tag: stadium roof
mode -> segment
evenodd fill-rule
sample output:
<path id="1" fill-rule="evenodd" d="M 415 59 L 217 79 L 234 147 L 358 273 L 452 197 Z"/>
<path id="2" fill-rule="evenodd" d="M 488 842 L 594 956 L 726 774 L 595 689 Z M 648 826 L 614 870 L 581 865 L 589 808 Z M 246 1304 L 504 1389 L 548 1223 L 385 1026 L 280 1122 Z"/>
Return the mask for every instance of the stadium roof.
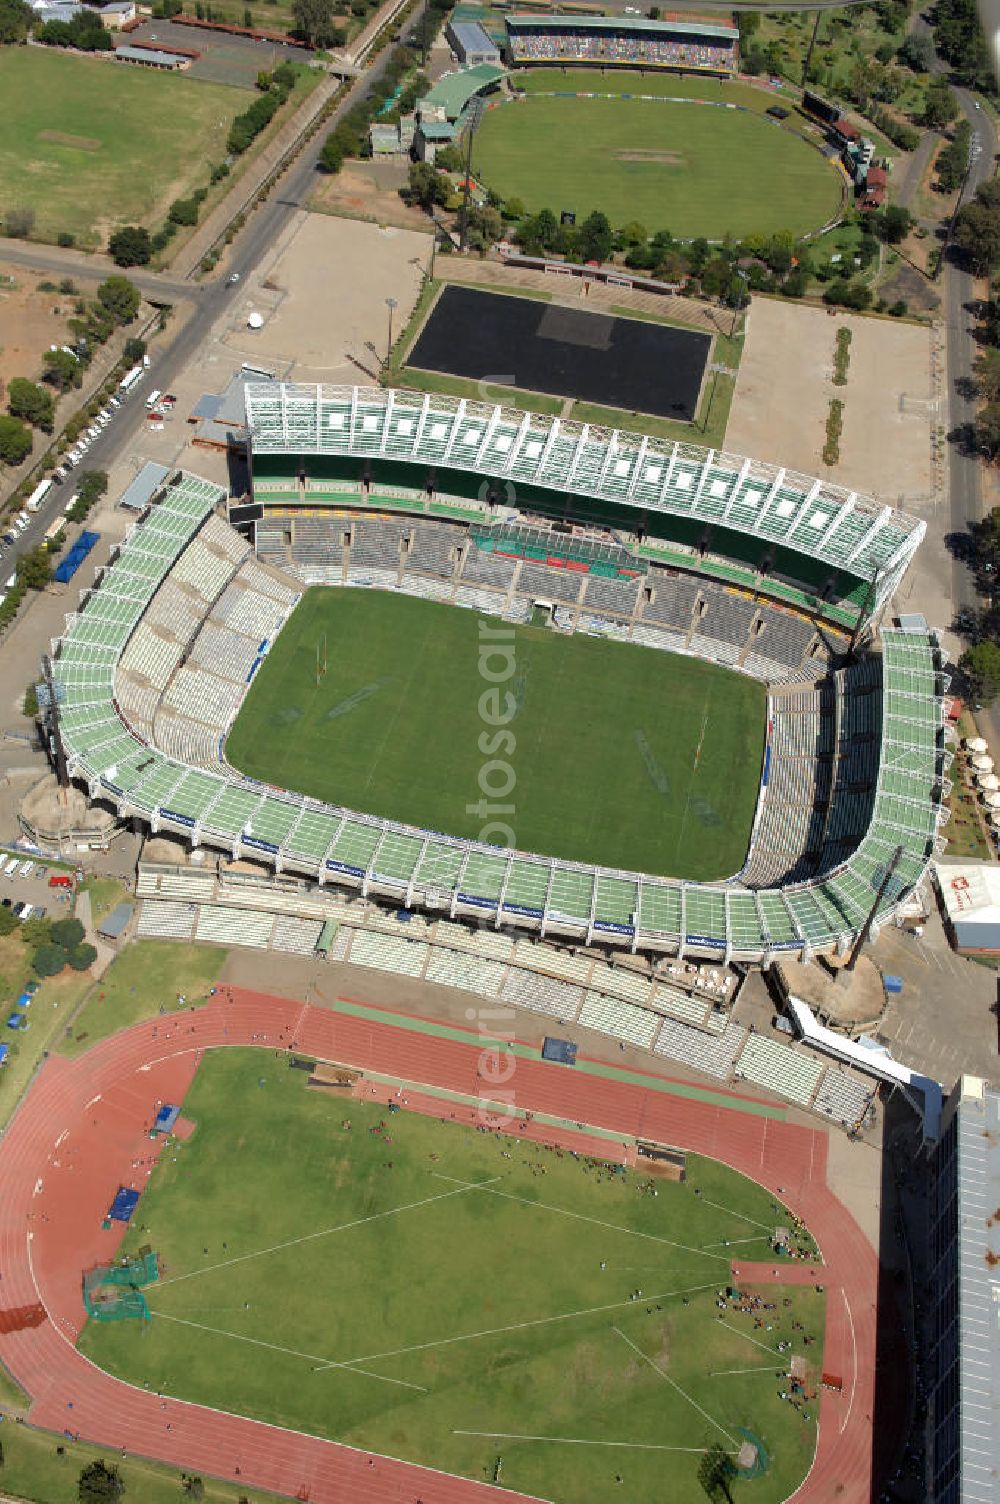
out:
<path id="1" fill-rule="evenodd" d="M 1000 1390 L 1000 1223 L 995 1211 L 1000 1204 L 1000 1093 L 981 1079 L 963 1076 L 958 1087 L 956 1157 L 958 1209 L 957 1226 L 959 1299 L 958 1304 L 960 1387 L 958 1398 L 960 1498 L 968 1504 L 993 1504 L 1000 1475 L 1000 1435 L 996 1414 Z"/>
<path id="2" fill-rule="evenodd" d="M 890 919 L 922 879 L 936 847 L 944 780 L 943 682 L 935 638 L 926 631 L 886 631 L 883 635 L 883 723 L 876 794 L 870 827 L 850 859 L 820 877 L 784 888 L 750 890 L 738 883 L 704 885 L 573 863 L 464 840 L 335 807 L 256 783 L 221 765 L 218 772 L 187 766 L 136 737 L 121 716 L 115 696 L 115 671 L 119 658 L 172 564 L 225 493 L 208 481 L 182 474 L 128 535 L 119 553 L 67 623 L 53 667 L 60 694 L 60 721 L 70 772 L 126 817 L 139 817 L 152 828 L 179 831 L 195 845 L 203 843 L 321 881 L 345 882 L 398 903 L 511 922 L 587 941 L 602 937 L 630 945 L 759 960 L 781 951 L 806 952 L 847 943 L 862 927 L 878 894 L 878 919 Z"/>
<path id="3" fill-rule="evenodd" d="M 418 108 L 442 108 L 450 120 L 457 119 L 472 98 L 484 89 L 497 84 L 506 76 L 506 69 L 493 64 L 485 63 L 444 75 L 420 102 Z"/>
<path id="4" fill-rule="evenodd" d="M 925 523 L 874 499 L 780 467 L 719 451 L 469 401 L 386 389 L 247 382 L 247 419 L 255 454 L 323 454 L 381 458 L 461 471 L 603 500 L 622 506 L 689 518 L 767 540 L 863 578 L 876 580 L 869 615 L 890 599 L 925 531 Z"/>
<path id="5" fill-rule="evenodd" d="M 479 21 L 461 20 L 453 20 L 449 24 L 449 31 L 467 52 L 488 49 L 495 54 L 497 50 L 496 43 Z"/>
<path id="6" fill-rule="evenodd" d="M 506 15 L 505 24 L 510 30 L 522 27 L 576 32 L 603 30 L 615 33 L 639 31 L 662 35 L 690 35 L 698 37 L 714 37 L 733 42 L 738 41 L 739 31 L 735 25 L 718 22 L 668 21 L 626 16 L 598 16 Z"/>

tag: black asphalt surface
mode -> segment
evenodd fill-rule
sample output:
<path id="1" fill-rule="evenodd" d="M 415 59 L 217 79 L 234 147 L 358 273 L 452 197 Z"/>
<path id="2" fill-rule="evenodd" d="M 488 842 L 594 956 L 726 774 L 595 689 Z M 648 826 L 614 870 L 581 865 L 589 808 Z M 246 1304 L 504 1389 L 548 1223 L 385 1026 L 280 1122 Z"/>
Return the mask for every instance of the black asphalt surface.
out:
<path id="1" fill-rule="evenodd" d="M 693 419 L 711 343 L 708 334 L 450 284 L 441 293 L 411 353 L 408 364 L 419 369 L 602 405 L 607 407 L 689 421 Z"/>

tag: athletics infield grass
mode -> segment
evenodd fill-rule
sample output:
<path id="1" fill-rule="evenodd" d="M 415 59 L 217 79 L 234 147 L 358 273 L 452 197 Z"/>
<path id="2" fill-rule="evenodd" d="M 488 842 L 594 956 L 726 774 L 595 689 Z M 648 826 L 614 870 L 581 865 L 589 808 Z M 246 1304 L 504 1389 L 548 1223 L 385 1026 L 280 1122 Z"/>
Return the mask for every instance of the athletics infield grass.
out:
<path id="1" fill-rule="evenodd" d="M 837 213 L 843 196 L 837 170 L 794 129 L 781 128 L 762 112 L 774 99 L 748 87 L 700 80 L 599 76 L 590 71 L 544 71 L 544 76 L 523 75 L 528 98 L 488 109 L 474 139 L 473 166 L 478 177 L 504 198 L 520 197 L 531 213 L 543 208 L 576 213 L 578 223 L 594 209 L 604 212 L 614 227 L 638 220 L 650 234 L 665 229 L 680 237 L 723 237 L 790 230 L 795 236 L 819 228 Z M 658 96 L 650 99 L 620 97 L 628 92 Z M 574 90 L 592 97 L 568 97 Z"/>
<path id="2" fill-rule="evenodd" d="M 305 1074 L 267 1051 L 231 1049 L 206 1055 L 183 1106 L 194 1137 L 165 1153 L 138 1207 L 123 1252 L 151 1245 L 162 1260 L 162 1281 L 146 1288 L 151 1320 L 87 1324 L 80 1345 L 101 1366 L 140 1385 L 490 1482 L 501 1455 L 503 1484 L 563 1504 L 694 1504 L 703 1497 L 696 1476 L 699 1450 L 717 1441 L 730 1450 L 748 1429 L 763 1442 L 772 1462 L 764 1477 L 734 1489 L 735 1500 L 771 1504 L 788 1496 L 809 1466 L 815 1442 L 815 1404 L 807 1420 L 778 1396 L 789 1358 L 774 1349 L 785 1338 L 819 1370 L 822 1323 L 824 1299 L 812 1289 L 775 1289 L 771 1332 L 730 1308 L 722 1321 L 715 1303 L 734 1253 L 766 1258 L 768 1232 L 785 1217 L 761 1188 L 713 1162 L 689 1157 L 687 1184 L 651 1180 L 504 1137 L 307 1088 Z"/>
<path id="3" fill-rule="evenodd" d="M 508 825 L 518 849 L 661 875 L 710 880 L 734 875 L 745 858 L 759 784 L 765 725 L 765 688 L 734 672 L 680 655 L 533 626 L 510 627 L 467 610 L 379 591 L 313 589 L 306 594 L 260 669 L 226 744 L 232 764 L 251 777 L 351 808 L 463 837 L 477 837 L 490 820 Z M 504 644 L 491 658 L 481 656 L 488 642 Z M 483 812 L 483 796 L 503 810 Z M 509 724 L 498 728 L 497 717 L 514 712 Z"/>

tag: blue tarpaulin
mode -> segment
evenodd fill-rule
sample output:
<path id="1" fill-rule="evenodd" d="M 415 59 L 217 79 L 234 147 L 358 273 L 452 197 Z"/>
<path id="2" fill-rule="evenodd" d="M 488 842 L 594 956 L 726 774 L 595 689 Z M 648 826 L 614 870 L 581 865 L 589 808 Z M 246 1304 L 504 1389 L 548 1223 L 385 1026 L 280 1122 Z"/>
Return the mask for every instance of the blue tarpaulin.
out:
<path id="1" fill-rule="evenodd" d="M 99 539 L 99 534 L 85 530 L 80 535 L 67 555 L 63 558 L 55 569 L 54 576 L 56 581 L 63 584 L 68 583 Z"/>
<path id="2" fill-rule="evenodd" d="M 6 1063 L 10 1048 L 8 1044 L 0 1044 L 0 1065 Z"/>
<path id="3" fill-rule="evenodd" d="M 20 1011 L 15 1011 L 7 1018 L 7 1027 L 15 1030 L 27 1027 L 28 1022 L 24 1013 Z"/>
<path id="4" fill-rule="evenodd" d="M 554 1061 L 572 1066 L 576 1064 L 577 1046 L 573 1042 L 552 1037 L 545 1037 L 542 1049 L 542 1059 L 549 1061 Z"/>
<path id="5" fill-rule="evenodd" d="M 164 1104 L 157 1113 L 154 1122 L 154 1131 L 160 1133 L 167 1133 L 171 1132 L 180 1114 L 180 1107 Z"/>
<path id="6" fill-rule="evenodd" d="M 110 1219 L 128 1223 L 138 1202 L 140 1193 L 135 1190 L 124 1187 L 119 1187 L 108 1214 Z"/>

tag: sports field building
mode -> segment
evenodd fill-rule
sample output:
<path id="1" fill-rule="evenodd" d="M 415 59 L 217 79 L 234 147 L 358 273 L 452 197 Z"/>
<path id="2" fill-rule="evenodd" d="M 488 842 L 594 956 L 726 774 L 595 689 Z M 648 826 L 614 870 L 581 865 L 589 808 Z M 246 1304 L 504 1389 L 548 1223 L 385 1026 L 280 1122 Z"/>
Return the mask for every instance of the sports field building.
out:
<path id="1" fill-rule="evenodd" d="M 664 69 L 727 76 L 737 71 L 739 31 L 733 23 L 691 19 L 662 21 L 641 18 L 529 15 L 508 15 L 505 19 L 507 55 L 512 66 L 584 66 Z"/>
<path id="2" fill-rule="evenodd" d="M 919 617 L 890 626 L 886 610 L 925 529 L 907 514 L 815 479 L 739 457 L 475 403 L 373 388 L 292 385 L 274 381 L 246 386 L 253 493 L 227 505 L 221 489 L 186 473 L 171 476 L 67 624 L 52 665 L 69 773 L 125 819 L 270 868 L 288 880 L 354 891 L 389 904 L 565 940 L 679 955 L 765 963 L 777 954 L 845 950 L 875 911 L 876 929 L 906 905 L 937 851 L 947 785 L 943 701 L 947 678 L 936 636 Z M 501 625 L 547 622 L 558 633 L 603 637 L 723 666 L 764 686 L 767 711 L 756 803 L 743 866 L 721 881 L 705 882 L 601 865 L 499 846 L 318 800 L 240 775 L 225 758 L 226 739 L 259 669 L 307 589 L 320 586 L 400 593 L 476 613 Z"/>

